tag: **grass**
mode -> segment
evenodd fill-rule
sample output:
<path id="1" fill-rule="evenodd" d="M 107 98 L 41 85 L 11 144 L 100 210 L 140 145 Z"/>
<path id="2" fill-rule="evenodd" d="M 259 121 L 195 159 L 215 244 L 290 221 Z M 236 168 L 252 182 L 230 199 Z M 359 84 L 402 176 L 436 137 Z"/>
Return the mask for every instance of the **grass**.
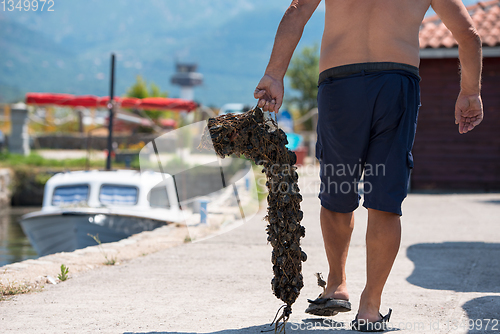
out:
<path id="1" fill-rule="evenodd" d="M 0 301 L 6 300 L 13 296 L 21 294 L 24 294 L 32 292 L 40 291 L 43 287 L 44 286 L 32 285 L 9 283 L 6 285 L 0 283 Z"/>
<path id="2" fill-rule="evenodd" d="M 98 245 L 99 249 L 103 255 L 106 261 L 103 263 L 106 265 L 115 265 L 117 261 L 116 257 L 114 257 L 108 258 L 107 254 L 103 250 L 101 245 L 102 243 L 97 235 L 88 234 L 88 236 L 92 237 L 96 242 Z"/>
<path id="3" fill-rule="evenodd" d="M 37 154 L 33 153 L 27 156 L 22 155 L 18 154 L 4 153 L 0 153 L 0 165 L 7 167 L 12 167 L 16 166 L 25 165 L 37 167 L 59 167 L 63 168 L 78 167 L 85 167 L 86 163 L 86 158 L 74 159 L 66 159 L 62 160 L 52 159 L 47 159 Z M 102 164 L 102 162 L 93 160 L 95 161 L 91 161 L 91 165 L 96 165 L 96 163 Z"/>
<path id="4" fill-rule="evenodd" d="M 67 280 L 69 276 L 68 277 L 69 268 L 67 267 L 63 264 L 61 264 L 60 270 L 61 268 L 61 273 L 57 276 L 60 281 L 65 281 Z"/>
<path id="5" fill-rule="evenodd" d="M 87 166 L 86 162 L 86 158 L 70 159 L 64 159 L 60 160 L 56 159 L 47 159 L 35 153 L 32 153 L 27 156 L 5 152 L 0 152 L 0 167 L 32 166 L 33 167 L 45 167 L 67 169 L 72 168 L 79 169 L 83 169 Z M 105 160 L 89 160 L 89 167 L 96 168 L 104 168 L 105 164 Z M 112 165 L 119 167 L 125 167 L 125 163 L 115 163 Z"/>

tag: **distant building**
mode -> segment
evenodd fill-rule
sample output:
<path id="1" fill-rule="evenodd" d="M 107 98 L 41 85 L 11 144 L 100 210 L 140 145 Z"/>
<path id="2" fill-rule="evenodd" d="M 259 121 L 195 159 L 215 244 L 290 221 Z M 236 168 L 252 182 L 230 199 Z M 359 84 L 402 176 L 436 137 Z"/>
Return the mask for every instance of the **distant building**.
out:
<path id="1" fill-rule="evenodd" d="M 194 87 L 203 84 L 203 75 L 196 72 L 197 68 L 197 64 L 177 63 L 176 68 L 177 72 L 173 76 L 170 83 L 181 86 L 181 91 L 180 98 L 193 101 L 194 99 Z"/>
<path id="2" fill-rule="evenodd" d="M 482 88 L 485 117 L 483 121 L 476 129 L 464 135 L 460 135 L 454 122 L 454 110 L 456 98 L 460 90 L 459 77 L 458 46 L 451 33 L 436 16 L 430 17 L 423 21 L 420 31 L 420 51 L 421 98 L 422 106 L 420 110 L 417 133 L 413 153 L 415 160 L 415 168 L 412 174 L 411 183 L 412 189 L 477 190 L 491 191 L 500 189 L 500 136 L 498 135 L 500 126 L 500 0 L 480 2 L 467 8 L 482 39 L 484 61 Z"/>

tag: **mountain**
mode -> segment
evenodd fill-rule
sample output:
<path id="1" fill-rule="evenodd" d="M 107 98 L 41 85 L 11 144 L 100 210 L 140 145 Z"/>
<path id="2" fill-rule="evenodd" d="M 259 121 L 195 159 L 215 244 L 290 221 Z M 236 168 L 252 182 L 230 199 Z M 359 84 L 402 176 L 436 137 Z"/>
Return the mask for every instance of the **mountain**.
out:
<path id="1" fill-rule="evenodd" d="M 254 103 L 253 91 L 264 70 L 269 58 L 277 26 L 291 0 L 184 0 L 180 1 L 168 0 L 84 0 L 56 1 L 51 11 L 0 11 L 0 102 L 9 102 L 21 98 L 28 91 L 44 91 L 79 94 L 108 95 L 109 65 L 111 52 L 117 53 L 116 89 L 118 95 L 122 95 L 135 81 L 136 75 L 141 75 L 149 82 L 153 81 L 173 97 L 179 96 L 179 88 L 170 84 L 170 77 L 174 74 L 176 61 L 199 63 L 198 69 L 204 76 L 204 85 L 195 89 L 195 97 L 198 102 L 219 107 L 226 102 Z M 324 7 L 322 3 L 307 25 L 298 48 L 320 42 L 324 21 Z M 464 0 L 465 4 L 470 5 L 474 0 Z"/>
<path id="2" fill-rule="evenodd" d="M 108 95 L 109 61 L 111 52 L 117 53 L 116 87 L 118 95 L 123 95 L 138 75 L 142 75 L 148 82 L 152 81 L 175 97 L 179 94 L 179 88 L 170 84 L 170 78 L 174 73 L 176 60 L 199 63 L 198 69 L 205 77 L 204 85 L 195 89 L 195 99 L 206 105 L 220 106 L 228 102 L 254 103 L 253 90 L 264 70 L 271 50 L 275 32 L 288 1 L 240 0 L 214 0 L 210 1 L 192 0 L 175 1 L 169 0 L 151 0 L 139 2 L 134 0 L 79 0 L 62 2 L 55 1 L 54 12 L 7 12 L 0 12 L 0 103 L 19 98 L 27 91 L 46 91 L 79 94 Z M 319 41 L 320 30 L 314 35 L 314 41 Z"/>

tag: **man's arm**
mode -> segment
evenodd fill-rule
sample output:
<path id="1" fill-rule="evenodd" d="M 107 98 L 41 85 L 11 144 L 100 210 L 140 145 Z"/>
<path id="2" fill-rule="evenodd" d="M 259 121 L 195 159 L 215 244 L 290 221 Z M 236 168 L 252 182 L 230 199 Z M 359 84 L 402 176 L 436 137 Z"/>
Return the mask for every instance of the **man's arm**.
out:
<path id="1" fill-rule="evenodd" d="M 481 40 L 474 26 L 471 18 L 461 0 L 432 0 L 431 5 L 442 21 L 451 32 L 458 43 L 459 55 L 461 67 L 461 90 L 456 102 L 455 111 L 455 123 L 459 125 L 459 131 L 461 134 L 470 131 L 482 121 L 483 117 L 483 108 L 480 95 L 481 85 L 482 55 Z"/>
<path id="2" fill-rule="evenodd" d="M 254 97 L 259 100 L 257 105 L 265 111 L 273 111 L 277 113 L 282 104 L 284 92 L 283 84 L 283 80 L 294 51 L 302 35 L 304 27 L 322 0 L 293 0 L 283 17 L 277 31 L 270 60 L 263 77 L 260 81 L 254 93 Z"/>

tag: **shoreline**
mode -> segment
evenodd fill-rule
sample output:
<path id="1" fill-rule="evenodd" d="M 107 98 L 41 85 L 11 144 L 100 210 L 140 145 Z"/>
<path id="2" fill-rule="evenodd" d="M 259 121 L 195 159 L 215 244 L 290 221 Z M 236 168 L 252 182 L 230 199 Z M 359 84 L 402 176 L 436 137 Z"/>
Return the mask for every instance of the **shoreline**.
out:
<path id="1" fill-rule="evenodd" d="M 106 257 L 116 260 L 115 267 L 132 259 L 154 253 L 164 249 L 174 247 L 185 243 L 185 238 L 189 235 L 187 226 L 170 224 L 151 231 L 145 231 L 116 242 L 92 246 L 70 252 L 64 252 L 52 254 L 34 259 L 30 259 L 10 264 L 0 267 L 0 284 L 7 286 L 20 286 L 29 287 L 36 291 L 43 289 L 44 285 L 56 281 L 62 264 L 69 268 L 69 279 L 83 273 L 106 265 Z M 3 298 L 7 300 L 9 296 Z"/>
<path id="2" fill-rule="evenodd" d="M 70 252 L 64 252 L 52 254 L 37 258 L 9 264 L 0 267 L 0 286 L 7 289 L 11 288 L 27 290 L 31 292 L 41 292 L 46 285 L 57 284 L 61 282 L 57 279 L 62 264 L 69 268 L 68 280 L 91 270 L 105 266 L 119 266 L 131 260 L 184 244 L 203 240 L 218 235 L 238 226 L 240 222 L 236 220 L 229 224 L 222 224 L 225 215 L 220 215 L 219 219 L 210 219 L 208 225 L 199 225 L 169 224 L 151 231 L 145 231 L 115 242 L 92 246 Z M 9 300 L 14 295 L 6 296 L 0 296 L 0 302 Z M 115 264 L 106 264 L 106 260 L 114 260 Z"/>

